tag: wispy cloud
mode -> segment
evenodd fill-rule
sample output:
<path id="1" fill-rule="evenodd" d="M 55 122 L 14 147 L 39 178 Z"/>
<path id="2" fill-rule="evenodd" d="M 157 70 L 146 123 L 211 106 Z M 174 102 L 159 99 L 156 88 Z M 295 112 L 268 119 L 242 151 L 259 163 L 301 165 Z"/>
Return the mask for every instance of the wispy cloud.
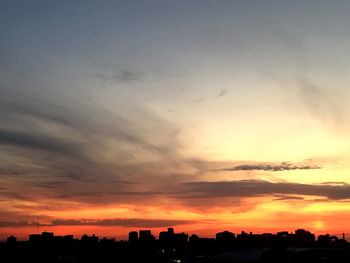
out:
<path id="1" fill-rule="evenodd" d="M 219 169 L 222 171 L 249 171 L 253 170 L 272 171 L 279 171 L 300 170 L 321 169 L 322 167 L 315 165 L 298 165 L 284 162 L 278 165 L 270 164 L 245 164 L 227 168 Z"/>
<path id="2" fill-rule="evenodd" d="M 37 200 L 43 198 L 63 198 L 67 200 L 94 204 L 119 202 L 130 203 L 155 197 L 153 193 L 159 192 L 160 185 L 167 180 L 169 175 L 180 166 L 189 166 L 191 163 L 182 162 L 181 150 L 183 146 L 178 139 L 179 128 L 150 110 L 144 109 L 134 109 L 133 116 L 126 117 L 121 114 L 111 112 L 101 105 L 97 105 L 90 101 L 84 101 L 78 100 L 74 103 L 63 101 L 57 102 L 58 98 L 28 95 L 19 90 L 15 93 L 0 89 L 0 110 L 1 114 L 0 125 L 0 173 L 5 174 L 1 179 L 0 200 Z M 117 194 L 124 192 L 124 195 Z"/>
<path id="3" fill-rule="evenodd" d="M 117 83 L 124 84 L 141 81 L 144 77 L 144 73 L 138 71 L 132 70 L 122 70 L 117 72 L 108 74 L 109 73 L 96 73 L 96 76 L 102 80 L 103 84 L 112 84 Z"/>
<path id="4" fill-rule="evenodd" d="M 228 92 L 228 89 L 221 89 L 218 94 L 217 97 L 218 98 L 225 96 Z"/>
<path id="5" fill-rule="evenodd" d="M 304 198 L 300 196 L 290 195 L 275 195 L 275 198 L 272 200 L 277 201 L 295 200 L 304 200 Z"/>
<path id="6" fill-rule="evenodd" d="M 24 227 L 33 226 L 37 226 L 37 223 L 28 221 L 0 221 L 0 227 Z"/>

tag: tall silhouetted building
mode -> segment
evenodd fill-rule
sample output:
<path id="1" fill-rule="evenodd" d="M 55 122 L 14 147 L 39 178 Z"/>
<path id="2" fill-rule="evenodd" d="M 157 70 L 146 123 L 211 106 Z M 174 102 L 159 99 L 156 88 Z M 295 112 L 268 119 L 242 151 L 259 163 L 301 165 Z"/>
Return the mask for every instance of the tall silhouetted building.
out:
<path id="1" fill-rule="evenodd" d="M 164 245 L 166 243 L 168 243 L 172 241 L 173 239 L 175 234 L 174 233 L 174 229 L 169 227 L 167 231 L 163 231 L 159 233 L 159 241 Z"/>
<path id="2" fill-rule="evenodd" d="M 168 228 L 168 231 L 167 231 L 169 235 L 174 235 L 174 228 Z"/>

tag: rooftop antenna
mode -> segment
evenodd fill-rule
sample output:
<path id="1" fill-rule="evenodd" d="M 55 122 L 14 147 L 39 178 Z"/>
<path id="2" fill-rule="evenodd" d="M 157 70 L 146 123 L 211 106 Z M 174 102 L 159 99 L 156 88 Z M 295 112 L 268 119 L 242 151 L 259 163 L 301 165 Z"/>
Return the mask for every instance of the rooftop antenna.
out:
<path id="1" fill-rule="evenodd" d="M 37 218 L 37 231 L 38 235 L 40 232 L 39 231 L 40 229 L 39 216 Z"/>

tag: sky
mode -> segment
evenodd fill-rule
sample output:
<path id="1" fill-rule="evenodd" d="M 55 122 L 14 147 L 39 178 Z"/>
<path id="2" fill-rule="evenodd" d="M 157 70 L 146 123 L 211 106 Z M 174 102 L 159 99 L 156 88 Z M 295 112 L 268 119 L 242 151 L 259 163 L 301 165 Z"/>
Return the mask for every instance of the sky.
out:
<path id="1" fill-rule="evenodd" d="M 264 232 L 304 228 L 317 233 L 350 233 L 350 118 L 350 52 L 350 1 L 330 0 L 289 1 L 283 0 L 156 1 L 38 0 L 27 1 L 1 0 L 0 12 L 0 240 L 12 234 L 24 239 L 30 232 L 53 231 L 57 234 L 73 234 L 78 236 L 84 233 L 125 238 L 130 230 L 148 228 L 156 232 L 171 226 L 177 230 L 211 237 L 220 230 Z"/>

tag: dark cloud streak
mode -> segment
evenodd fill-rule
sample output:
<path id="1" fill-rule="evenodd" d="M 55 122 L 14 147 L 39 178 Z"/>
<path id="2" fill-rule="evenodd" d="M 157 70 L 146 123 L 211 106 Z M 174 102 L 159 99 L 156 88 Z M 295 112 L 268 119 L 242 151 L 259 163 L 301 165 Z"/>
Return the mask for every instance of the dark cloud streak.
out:
<path id="1" fill-rule="evenodd" d="M 226 89 L 221 89 L 218 94 L 217 97 L 218 98 L 225 96 L 228 92 L 228 90 Z"/>
<path id="2" fill-rule="evenodd" d="M 41 150 L 49 152 L 52 152 L 60 154 L 74 156 L 79 155 L 79 151 L 76 150 L 80 148 L 80 146 L 73 143 L 68 143 L 57 138 L 36 134 L 31 134 L 20 132 L 10 130 L 0 129 L 0 144 L 4 144 L 36 150 Z"/>
<path id="3" fill-rule="evenodd" d="M 96 73 L 96 77 L 100 78 L 102 80 L 103 84 L 109 83 L 111 84 L 115 83 L 126 84 L 128 83 L 141 81 L 144 76 L 144 74 L 140 72 L 132 70 L 123 70 L 112 74 L 100 73 Z"/>
<path id="4" fill-rule="evenodd" d="M 53 220 L 51 224 L 53 226 L 77 226 L 81 225 L 84 226 L 88 225 L 97 226 L 112 226 L 135 227 L 163 227 L 179 225 L 193 223 L 193 221 L 187 220 L 180 220 L 158 219 L 145 219 L 129 218 L 127 219 L 114 219 L 92 220 Z"/>
<path id="5" fill-rule="evenodd" d="M 277 183 L 261 180 L 241 180 L 239 181 L 226 181 L 210 182 L 206 181 L 186 183 L 184 186 L 187 192 L 182 195 L 183 198 L 211 198 L 234 197 L 242 198 L 249 197 L 255 197 L 280 194 L 285 195 L 308 195 L 325 197 L 331 200 L 339 200 L 350 199 L 350 185 L 346 184 L 333 185 L 317 184 L 308 184 L 277 182 Z"/>
<path id="6" fill-rule="evenodd" d="M 224 168 L 220 170 L 223 171 L 249 171 L 253 170 L 272 171 L 279 171 L 300 170 L 321 169 L 321 167 L 320 166 L 312 165 L 296 165 L 288 163 L 281 163 L 280 165 L 264 164 L 248 164 L 240 165 L 229 168 Z"/>
<path id="7" fill-rule="evenodd" d="M 152 228 L 163 227 L 167 227 L 187 224 L 194 223 L 194 221 L 188 220 L 183 220 L 161 219 L 148 219 L 126 218 L 122 218 L 120 219 L 103 219 L 99 220 L 83 219 L 60 219 L 52 220 L 51 223 L 40 223 L 40 226 L 50 227 L 57 226 L 110 226 L 133 227 L 147 227 Z M 38 223 L 29 221 L 0 221 L 0 227 L 33 227 L 38 225 Z"/>

